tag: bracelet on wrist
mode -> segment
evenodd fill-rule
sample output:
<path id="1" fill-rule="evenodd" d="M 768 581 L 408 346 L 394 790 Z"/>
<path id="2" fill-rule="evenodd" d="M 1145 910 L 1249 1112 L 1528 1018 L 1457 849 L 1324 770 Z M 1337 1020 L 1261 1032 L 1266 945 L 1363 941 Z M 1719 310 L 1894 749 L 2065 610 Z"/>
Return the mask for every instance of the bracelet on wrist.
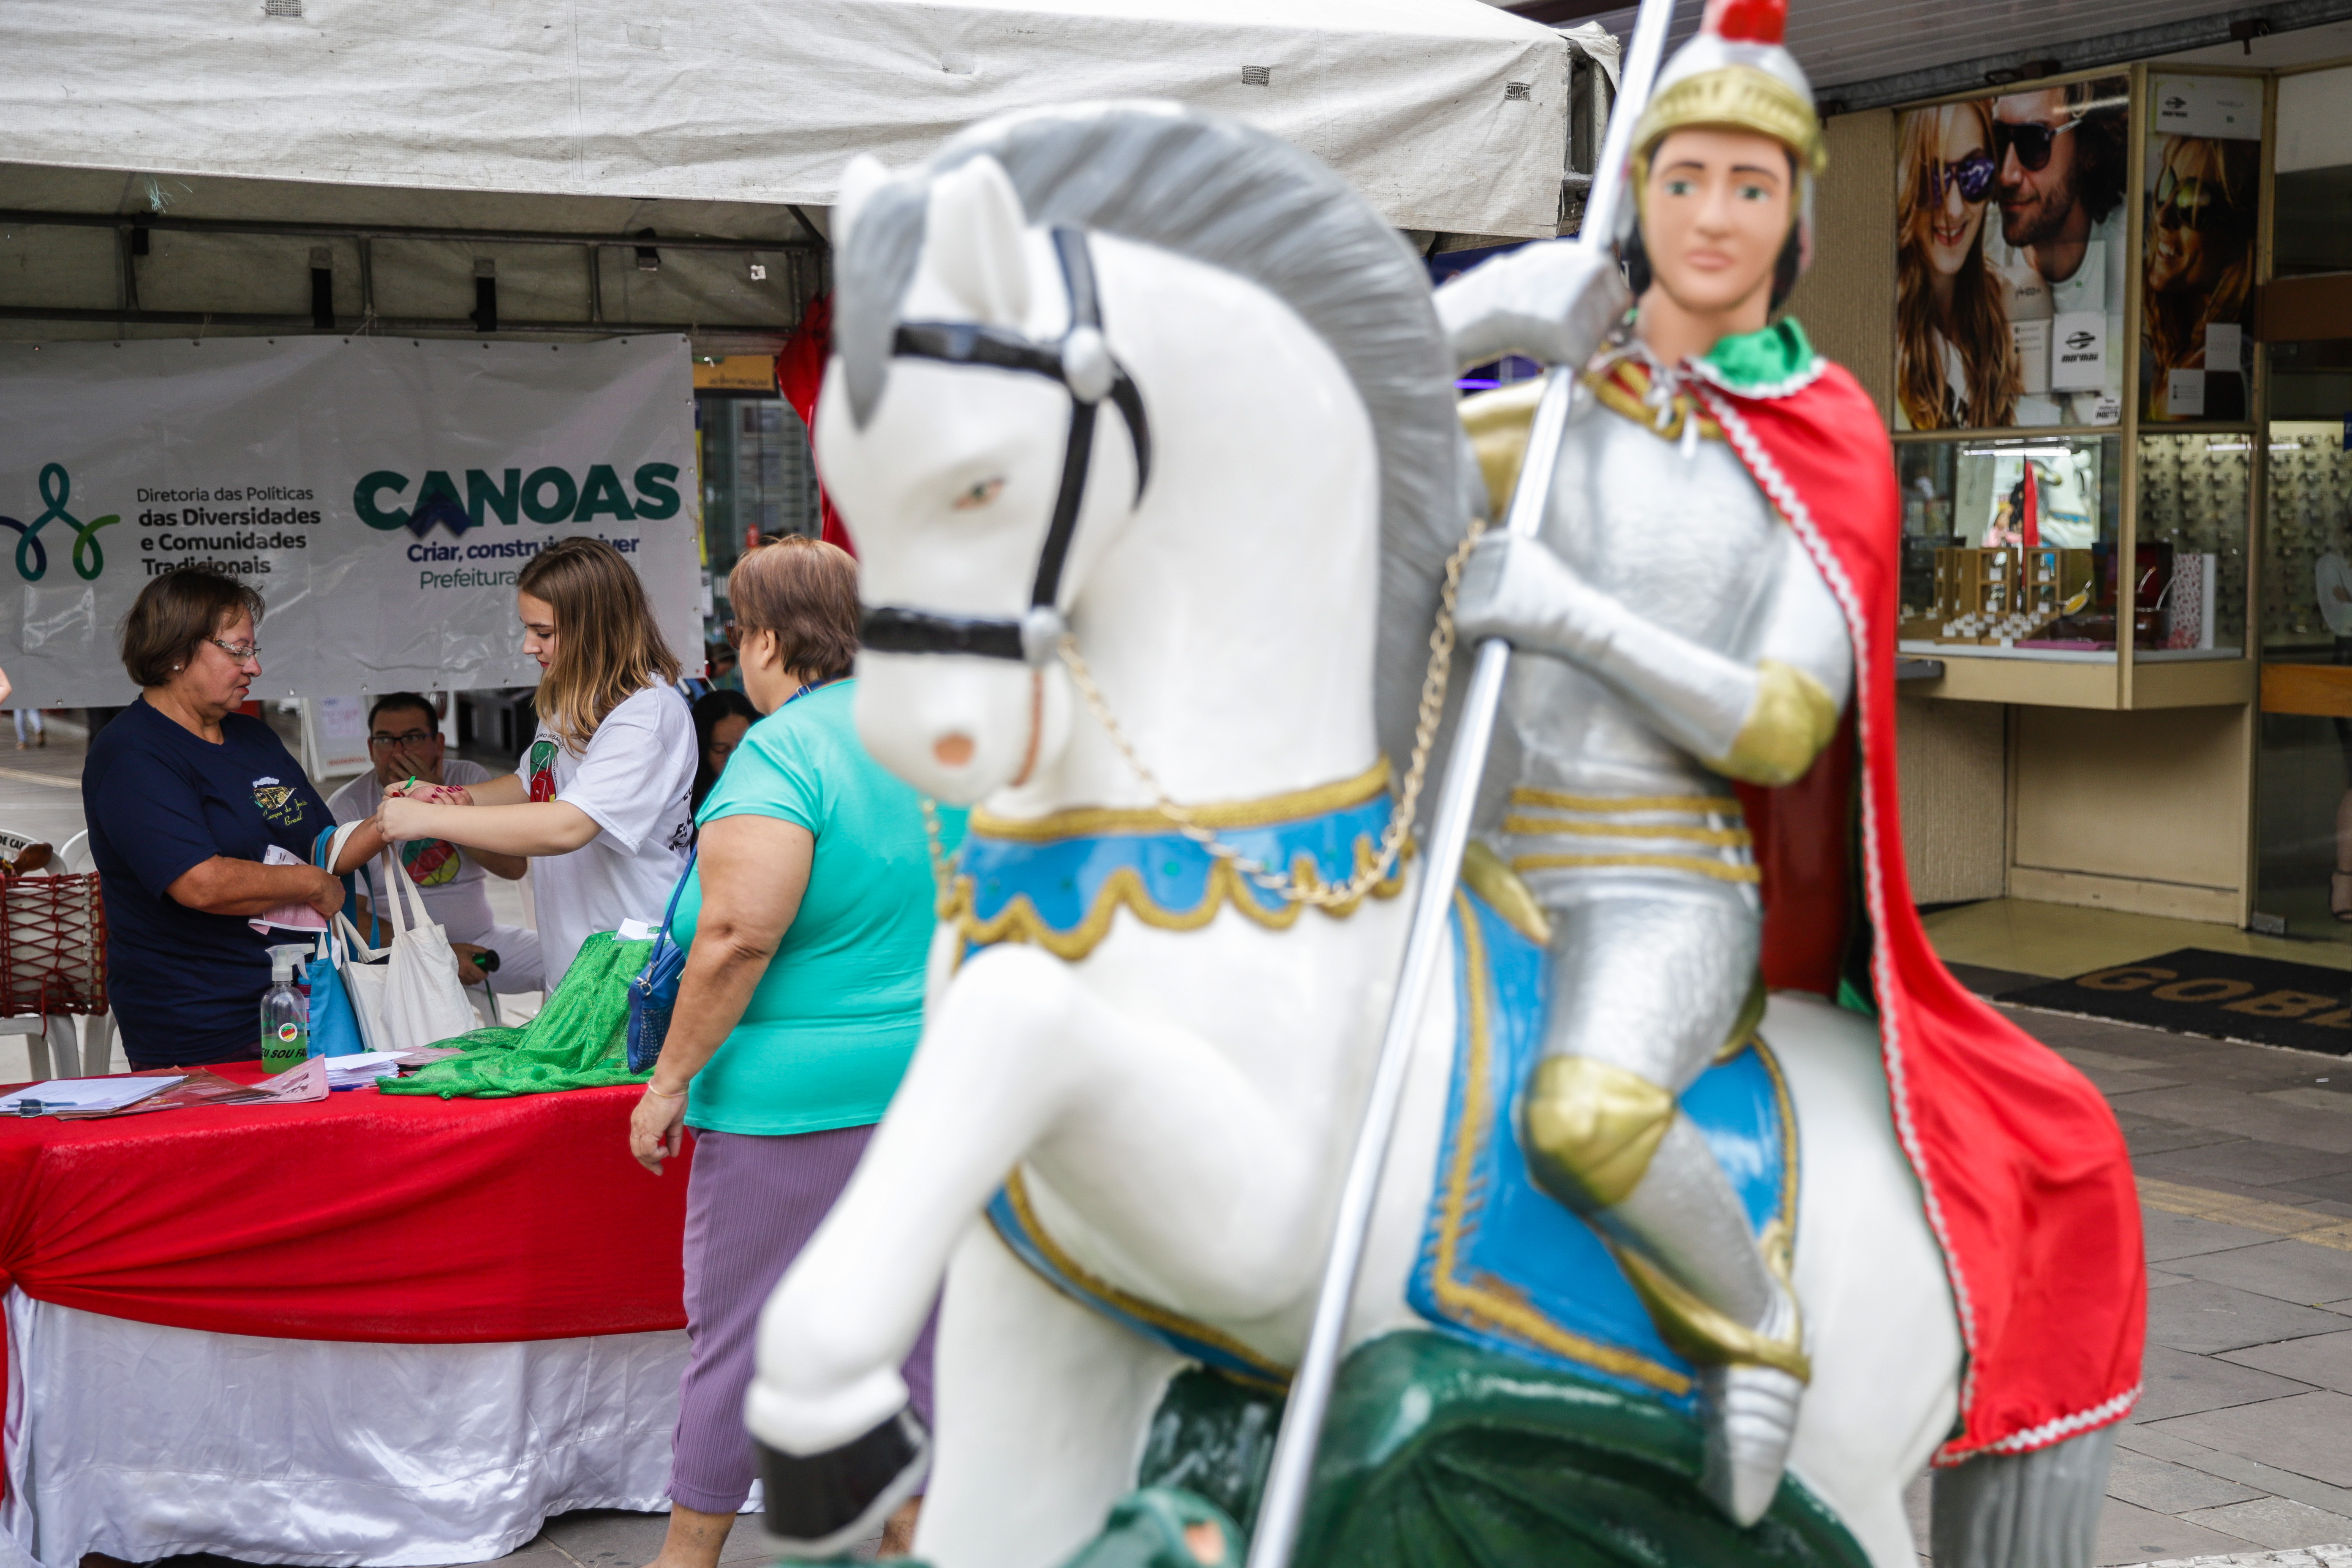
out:
<path id="1" fill-rule="evenodd" d="M 674 1093 L 661 1089 L 649 1080 L 645 1087 L 647 1092 L 661 1098 L 672 1100 L 681 1100 L 686 1098 L 686 1090 L 680 1090 Z"/>

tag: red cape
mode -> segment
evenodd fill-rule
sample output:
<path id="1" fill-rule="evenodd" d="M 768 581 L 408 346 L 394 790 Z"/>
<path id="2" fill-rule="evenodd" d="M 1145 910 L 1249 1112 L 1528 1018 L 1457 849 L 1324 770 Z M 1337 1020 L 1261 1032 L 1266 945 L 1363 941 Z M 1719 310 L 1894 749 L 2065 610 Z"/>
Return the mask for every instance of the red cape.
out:
<path id="1" fill-rule="evenodd" d="M 1894 461 L 1879 410 L 1843 368 L 1817 360 L 1818 373 L 1756 397 L 1706 384 L 1699 391 L 1759 487 L 1797 532 L 1843 608 L 1855 654 L 1858 747 L 1833 744 L 1808 777 L 1783 790 L 1744 791 L 1764 873 L 1767 984 L 1826 993 L 1866 989 L 1878 1015 L 1893 1116 L 1946 1261 L 1966 1351 L 1959 1426 L 1935 1456 L 1945 1466 L 1983 1452 L 2027 1452 L 2124 1418 L 2139 1394 L 2145 1321 L 2145 1268 L 2137 1197 L 2125 1142 L 2104 1098 L 2072 1067 L 1961 987 L 1930 948 L 1911 900 L 1900 829 L 1894 677 L 1900 523 Z"/>

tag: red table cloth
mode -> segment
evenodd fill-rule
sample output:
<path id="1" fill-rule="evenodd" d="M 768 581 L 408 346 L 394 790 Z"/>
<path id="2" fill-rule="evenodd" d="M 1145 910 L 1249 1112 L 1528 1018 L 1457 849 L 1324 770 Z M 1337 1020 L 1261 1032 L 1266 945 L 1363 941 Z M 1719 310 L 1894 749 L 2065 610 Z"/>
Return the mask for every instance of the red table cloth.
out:
<path id="1" fill-rule="evenodd" d="M 190 1108 L 90 1121 L 0 1118 L 0 1292 L 13 1283 L 38 1300 L 149 1323 L 246 1335 L 390 1342 L 502 1342 L 682 1328 L 681 1249 L 688 1162 L 676 1160 L 656 1178 L 628 1156 L 625 1131 L 639 1089 L 623 1086 L 502 1100 L 391 1098 L 364 1088 L 307 1105 Z M 261 1077 L 257 1064 L 215 1069 L 246 1082 Z"/>

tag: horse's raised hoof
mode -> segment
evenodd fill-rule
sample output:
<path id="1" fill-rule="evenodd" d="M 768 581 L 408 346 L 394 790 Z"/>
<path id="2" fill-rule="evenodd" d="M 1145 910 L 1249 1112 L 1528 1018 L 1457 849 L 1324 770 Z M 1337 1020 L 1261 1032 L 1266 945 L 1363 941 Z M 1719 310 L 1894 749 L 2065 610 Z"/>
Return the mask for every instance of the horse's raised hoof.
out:
<path id="1" fill-rule="evenodd" d="M 1785 1370 L 1761 1365 L 1736 1363 L 1703 1369 L 1701 1381 L 1706 1408 L 1706 1439 L 1701 1489 L 1742 1529 L 1755 1524 L 1771 1506 L 1784 1473 L 1804 1384 Z"/>
<path id="2" fill-rule="evenodd" d="M 845 1445 L 813 1455 L 795 1456 L 755 1439 L 764 1489 L 766 1531 L 782 1556 L 802 1559 L 833 1557 L 881 1532 L 886 1520 L 922 1484 L 930 1457 L 928 1433 L 912 1412 L 904 1410 Z"/>

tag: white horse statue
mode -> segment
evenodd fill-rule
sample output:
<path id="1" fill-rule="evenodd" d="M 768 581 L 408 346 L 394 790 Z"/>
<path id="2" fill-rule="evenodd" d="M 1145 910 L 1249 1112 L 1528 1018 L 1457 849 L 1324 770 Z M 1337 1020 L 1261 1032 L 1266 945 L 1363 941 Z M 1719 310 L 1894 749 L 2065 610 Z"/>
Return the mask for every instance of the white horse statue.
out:
<path id="1" fill-rule="evenodd" d="M 765 1311 L 749 1420 L 771 1457 L 770 1520 L 810 1556 L 840 1551 L 929 1477 L 916 1552 L 942 1568 L 1045 1568 L 1082 1552 L 1169 1445 L 1171 1385 L 1278 1386 L 1300 1352 L 1403 936 L 1412 860 L 1381 861 L 1391 786 L 1406 769 L 1434 583 L 1467 521 L 1450 364 L 1419 262 L 1363 202 L 1314 161 L 1240 123 L 1157 104 L 1037 111 L 980 126 L 897 177 L 862 160 L 838 208 L 837 353 L 814 425 L 822 468 L 861 546 L 869 647 L 859 661 L 859 731 L 878 760 L 929 795 L 976 809 L 939 936 L 925 1037 L 858 1173 Z M 1780 1502 L 1756 1531 L 1739 1532 L 1698 1497 L 1688 1373 L 1640 1318 L 1580 1328 L 1510 1282 L 1509 1117 L 1478 1121 L 1490 1083 L 1465 1051 L 1499 1052 L 1529 993 L 1503 972 L 1514 911 L 1507 874 L 1462 904 L 1462 958 L 1428 1014 L 1383 1187 L 1301 1555 L 1306 1562 L 1393 1562 L 1433 1526 L 1391 1479 L 1450 1442 L 1462 1498 L 1494 1540 L 1582 1542 L 1545 1560 L 1605 1563 L 1775 1561 L 1910 1568 L 1915 1550 L 1901 1499 L 1954 1420 L 1961 1345 L 1944 1270 L 1893 1129 L 1870 1022 L 1811 996 L 1774 994 L 1747 1070 L 1803 1130 L 1792 1153 L 1759 1155 L 1762 1203 L 1793 1205 L 1794 1269 L 1813 1370 Z M 897 1370 L 942 1284 L 937 1433 L 916 1429 Z M 1569 1510 L 1591 1528 L 1510 1523 L 1513 1499 L 1579 1468 L 1582 1453 L 1608 1474 Z M 1514 1448 L 1582 1413 L 1612 1428 L 1588 1447 Z M 1658 1518 L 1595 1498 L 1630 1498 L 1648 1444 Z M 1193 1521 L 1192 1561 L 1225 1561 L 1231 1530 Z M 1591 1252 L 1591 1294 L 1628 1300 L 1604 1252 Z M 2058 1562 L 2025 1547 L 1978 1553 L 1987 1565 Z M 1442 1512 L 1452 1482 L 1425 1472 L 1415 1493 Z M 1540 1455 L 1540 1480 L 1511 1479 L 1517 1451 Z"/>

